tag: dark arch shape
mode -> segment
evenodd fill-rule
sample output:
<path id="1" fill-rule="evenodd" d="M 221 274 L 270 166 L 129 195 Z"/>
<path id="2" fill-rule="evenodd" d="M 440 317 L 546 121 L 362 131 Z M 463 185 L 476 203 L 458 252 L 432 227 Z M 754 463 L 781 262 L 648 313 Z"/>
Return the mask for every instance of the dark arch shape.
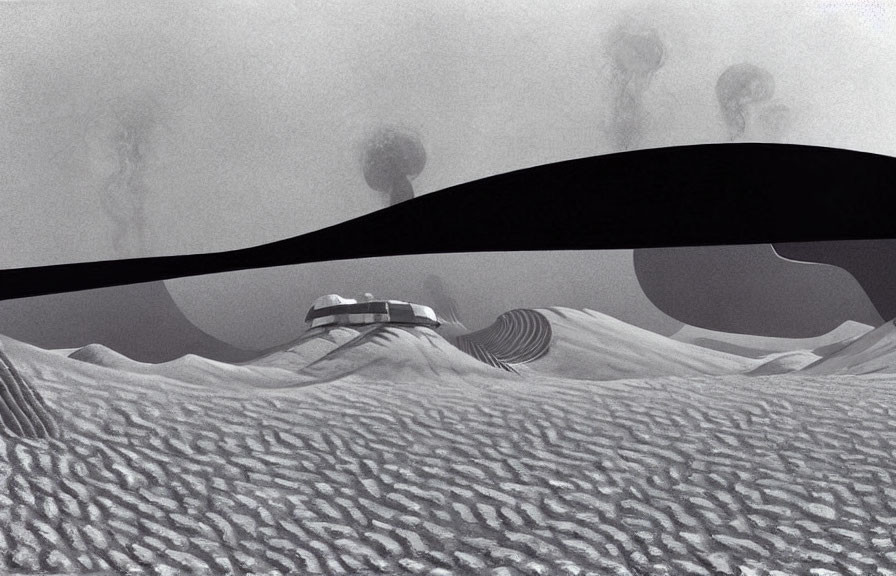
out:
<path id="1" fill-rule="evenodd" d="M 499 175 L 441 190 L 337 225 L 278 242 L 227 252 L 70 264 L 0 271 L 0 299 L 69 291 L 212 273 L 322 261 L 395 255 L 458 252 L 642 248 L 650 247 L 795 242 L 830 240 L 896 238 L 896 220 L 890 217 L 891 197 L 896 189 L 896 158 L 839 149 L 778 144 L 715 144 L 640 150 L 555 163 Z"/>
<path id="2" fill-rule="evenodd" d="M 780 256 L 794 260 L 832 265 L 842 268 L 851 274 L 859 283 L 884 319 L 896 318 L 896 243 L 896 239 L 888 240 L 858 240 L 843 242 L 824 242 L 775 244 L 774 247 Z"/>

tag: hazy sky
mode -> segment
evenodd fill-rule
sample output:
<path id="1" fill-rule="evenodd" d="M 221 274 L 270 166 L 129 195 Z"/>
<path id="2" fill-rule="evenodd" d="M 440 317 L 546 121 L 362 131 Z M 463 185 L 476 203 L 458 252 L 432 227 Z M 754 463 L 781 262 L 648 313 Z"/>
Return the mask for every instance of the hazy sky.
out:
<path id="1" fill-rule="evenodd" d="M 391 0 L 336 2 L 296 0 L 182 1 L 83 0 L 0 3 L 0 235 L 0 266 L 9 267 L 148 254 L 169 254 L 234 248 L 288 237 L 385 206 L 386 197 L 367 189 L 358 166 L 358 142 L 379 123 L 400 123 L 419 132 L 428 151 L 429 163 L 415 183 L 418 194 L 520 167 L 614 151 L 612 114 L 620 80 L 608 52 L 616 29 L 654 29 L 665 49 L 663 65 L 642 84 L 642 147 L 726 140 L 727 133 L 714 92 L 715 79 L 730 64 L 748 60 L 765 68 L 775 79 L 774 101 L 790 108 L 789 121 L 776 139 L 896 154 L 896 9 L 871 0 L 594 2 L 540 0 L 405 2 Z M 770 135 L 754 131 L 745 137 L 762 139 Z"/>
<path id="2" fill-rule="evenodd" d="M 775 85 L 749 111 L 742 139 L 816 144 L 896 155 L 896 8 L 881 0 L 559 2 L 555 0 L 325 1 L 50 0 L 0 3 L 0 243 L 0 266 L 12 267 L 98 259 L 233 249 L 292 236 L 386 206 L 387 196 L 368 190 L 359 167 L 360 141 L 381 123 L 402 125 L 421 135 L 429 160 L 415 184 L 418 194 L 498 173 L 554 161 L 618 151 L 621 146 L 644 147 L 728 141 L 731 134 L 717 100 L 715 82 L 728 66 L 746 61 L 762 68 Z M 328 278 L 358 278 L 345 292 L 416 290 L 418 261 L 398 258 L 377 268 L 381 276 L 403 279 L 391 286 L 366 286 L 372 279 L 335 266 L 275 269 L 167 282 L 176 301 L 199 327 L 238 343 L 267 334 L 270 326 L 287 323 L 279 332 L 302 331 L 300 318 Z M 505 299 L 535 305 L 596 302 L 660 324 L 668 323 L 637 291 L 630 252 L 562 256 L 563 269 L 541 262 L 548 254 L 515 255 L 512 270 L 542 269 L 567 282 L 541 279 L 527 298 Z M 504 312 L 502 296 L 482 296 L 495 287 L 482 272 L 485 260 L 457 257 L 449 268 L 460 305 L 483 304 L 486 315 Z M 660 45 L 662 58 L 648 65 L 640 58 Z M 620 127 L 637 127 L 637 139 L 620 138 Z"/>

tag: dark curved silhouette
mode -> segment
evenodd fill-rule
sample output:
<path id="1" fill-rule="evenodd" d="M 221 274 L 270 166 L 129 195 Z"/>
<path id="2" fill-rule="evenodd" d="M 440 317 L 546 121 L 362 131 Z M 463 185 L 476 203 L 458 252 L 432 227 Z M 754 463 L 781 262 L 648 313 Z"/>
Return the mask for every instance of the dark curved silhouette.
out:
<path id="1" fill-rule="evenodd" d="M 834 242 L 794 243 L 780 243 L 774 245 L 775 250 L 783 257 L 794 260 L 832 265 L 846 270 L 858 281 L 880 314 L 885 319 L 896 318 L 896 239 L 888 240 L 858 240 Z"/>
<path id="2" fill-rule="evenodd" d="M 875 326 L 883 321 L 859 284 L 844 269 L 791 262 L 780 257 L 768 244 L 762 245 L 648 249 L 634 251 L 635 271 L 644 293 L 660 310 L 686 324 L 718 331 L 778 337 L 801 338 L 817 336 L 829 332 L 848 320 Z"/>
<path id="3" fill-rule="evenodd" d="M 896 187 L 896 158 L 854 151 L 796 145 L 751 143 L 689 146 L 640 150 L 557 163 L 494 176 L 432 193 L 318 231 L 261 246 L 226 252 L 59 265 L 0 271 L 0 299 L 255 268 L 324 261 L 407 254 L 533 250 L 611 249 L 674 246 L 796 242 L 851 239 L 896 238 L 896 220 L 889 218 L 892 192 Z"/>

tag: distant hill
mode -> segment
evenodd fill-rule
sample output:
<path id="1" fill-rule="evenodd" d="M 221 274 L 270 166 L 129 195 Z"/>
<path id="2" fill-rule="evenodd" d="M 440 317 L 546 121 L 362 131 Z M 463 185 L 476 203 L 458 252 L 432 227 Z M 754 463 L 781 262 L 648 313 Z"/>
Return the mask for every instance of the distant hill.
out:
<path id="1" fill-rule="evenodd" d="M 237 348 L 207 334 L 191 323 L 174 302 L 162 281 L 75 292 L 0 301 L 0 330 L 4 335 L 45 349 L 76 348 L 91 344 L 102 344 L 129 358 L 144 362 L 165 362 L 187 354 L 192 354 L 227 362 L 240 362 L 256 357 L 258 353 Z"/>
<path id="2" fill-rule="evenodd" d="M 69 355 L 70 359 L 132 374 L 155 375 L 186 383 L 228 386 L 278 387 L 294 385 L 299 383 L 294 371 L 272 366 L 240 365 L 217 361 L 192 354 L 188 354 L 176 359 L 160 363 L 148 363 L 138 362 L 101 345 L 93 344 L 77 350 Z"/>
<path id="3" fill-rule="evenodd" d="M 153 375 L 190 384 L 222 386 L 244 386 L 270 388 L 301 386 L 347 378 L 358 378 L 373 381 L 412 381 L 423 376 L 447 379 L 474 374 L 503 378 L 505 373 L 463 353 L 434 331 L 426 327 L 378 324 L 358 327 L 323 327 L 311 330 L 296 341 L 269 351 L 253 361 L 237 364 L 224 363 L 191 354 L 166 362 L 157 364 L 137 362 L 102 345 L 93 344 L 72 352 L 67 358 L 56 352 L 46 351 L 20 343 L 18 348 L 27 347 L 29 356 L 39 355 L 43 362 L 55 365 L 72 361 L 136 375 Z"/>
<path id="4" fill-rule="evenodd" d="M 782 352 L 765 358 L 763 363 L 746 374 L 753 376 L 763 376 L 788 373 L 798 371 L 819 360 L 820 356 L 810 351 L 804 350 L 798 351 Z"/>
<path id="5" fill-rule="evenodd" d="M 501 379 L 509 373 L 484 363 L 462 352 L 430 328 L 389 325 L 378 325 L 369 329 L 361 331 L 357 337 L 339 346 L 306 366 L 300 371 L 300 375 L 322 381 L 350 377 L 391 381 L 411 381 L 422 376 L 445 378 L 462 378 L 469 375 L 479 374 Z"/>
<path id="6" fill-rule="evenodd" d="M 846 321 L 830 332 L 813 338 L 783 338 L 722 332 L 686 325 L 670 337 L 675 340 L 705 347 L 720 351 L 757 358 L 776 353 L 809 350 L 824 356 L 838 346 L 844 347 L 849 343 L 872 330 L 873 326 L 853 321 Z"/>
<path id="7" fill-rule="evenodd" d="M 553 338 L 547 354 L 525 366 L 535 372 L 558 377 L 597 380 L 608 380 L 665 376 L 677 376 L 731 374 L 746 372 L 758 365 L 755 360 L 678 341 L 631 325 L 610 316 L 591 310 L 578 311 L 566 308 L 538 309 L 551 323 Z"/>
<path id="8" fill-rule="evenodd" d="M 862 374 L 872 372 L 896 372 L 896 327 L 891 323 L 867 332 L 862 324 L 846 324 L 822 337 L 802 340 L 774 339 L 744 335 L 711 334 L 714 342 L 749 349 L 753 357 L 721 351 L 657 334 L 595 311 L 557 307 L 534 310 L 516 310 L 500 316 L 491 328 L 461 336 L 457 347 L 431 328 L 393 324 L 315 328 L 291 343 L 270 350 L 251 361 L 233 364 L 189 354 L 161 363 L 139 362 L 100 344 L 89 345 L 65 355 L 60 351 L 49 351 L 8 338 L 0 338 L 13 356 L 27 358 L 37 371 L 69 370 L 97 380 L 155 377 L 192 386 L 230 388 L 285 388 L 340 381 L 408 383 L 435 378 L 445 383 L 479 375 L 497 381 L 548 378 L 600 381 L 674 376 L 771 375 L 802 371 L 814 374 Z M 700 338 L 707 332 L 694 329 L 678 334 L 678 338 Z M 797 349 L 800 345 L 818 346 L 814 349 Z"/>
<path id="9" fill-rule="evenodd" d="M 823 358 L 806 368 L 804 372 L 811 374 L 858 374 L 881 373 L 896 373 L 896 319 L 884 324 L 854 341 L 847 346 Z"/>

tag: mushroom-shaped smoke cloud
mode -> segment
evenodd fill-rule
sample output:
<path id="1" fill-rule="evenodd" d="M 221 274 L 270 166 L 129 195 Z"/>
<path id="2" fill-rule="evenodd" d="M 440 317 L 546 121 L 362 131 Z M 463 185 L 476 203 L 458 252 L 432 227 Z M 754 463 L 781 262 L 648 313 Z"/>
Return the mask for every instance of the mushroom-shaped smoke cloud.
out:
<path id="1" fill-rule="evenodd" d="M 750 63 L 739 63 L 728 67 L 719 77 L 716 84 L 716 95 L 731 139 L 733 140 L 743 135 L 746 131 L 751 108 L 757 104 L 771 99 L 775 89 L 774 79 L 770 73 L 764 69 Z"/>
<path id="2" fill-rule="evenodd" d="M 643 97 L 655 72 L 663 66 L 665 53 L 664 46 L 656 30 L 652 29 L 637 31 L 619 28 L 612 36 L 608 51 L 613 67 L 613 77 L 614 99 L 611 124 L 612 137 L 617 148 L 627 150 L 636 147 L 642 138 L 645 119 Z"/>
<path id="3" fill-rule="evenodd" d="M 391 205 L 414 198 L 414 191 L 411 181 L 419 175 L 425 166 L 427 158 L 425 149 L 418 135 L 393 127 L 382 127 L 366 140 L 363 147 L 361 162 L 365 180 L 370 188 L 389 195 Z"/>

